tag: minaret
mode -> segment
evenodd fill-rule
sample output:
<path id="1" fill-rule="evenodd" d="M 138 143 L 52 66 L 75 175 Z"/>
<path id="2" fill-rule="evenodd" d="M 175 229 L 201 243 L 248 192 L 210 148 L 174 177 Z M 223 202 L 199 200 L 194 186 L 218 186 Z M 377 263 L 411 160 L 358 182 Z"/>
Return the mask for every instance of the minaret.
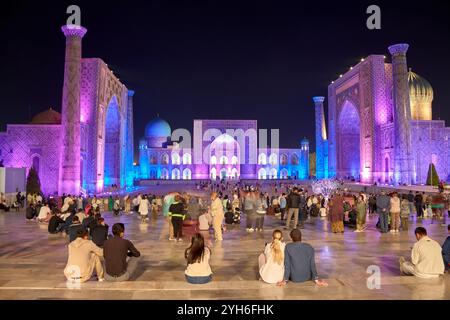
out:
<path id="1" fill-rule="evenodd" d="M 313 98 L 315 105 L 315 109 L 316 145 L 316 178 L 319 179 L 327 178 L 327 161 L 327 137 L 325 120 L 323 103 L 326 97 L 318 96 Z"/>
<path id="2" fill-rule="evenodd" d="M 300 166 L 299 179 L 308 179 L 309 177 L 309 143 L 308 139 L 305 138 L 301 140 L 301 147 Z"/>
<path id="3" fill-rule="evenodd" d="M 408 74 L 406 54 L 409 44 L 397 44 L 389 47 L 389 51 L 392 56 L 393 84 L 394 121 L 394 175 L 396 183 L 405 184 L 412 184 L 414 177 L 413 172 L 414 172 L 411 149 L 411 116 L 409 90 L 408 81 Z"/>
<path id="4" fill-rule="evenodd" d="M 80 190 L 80 146 L 81 142 L 80 137 L 80 83 L 81 65 L 82 39 L 88 30 L 80 26 L 74 25 L 65 25 L 61 28 L 66 38 L 65 64 L 62 106 L 62 119 L 61 123 L 62 137 L 62 145 L 60 162 L 58 191 L 60 195 L 64 193 L 69 194 L 79 194 Z"/>

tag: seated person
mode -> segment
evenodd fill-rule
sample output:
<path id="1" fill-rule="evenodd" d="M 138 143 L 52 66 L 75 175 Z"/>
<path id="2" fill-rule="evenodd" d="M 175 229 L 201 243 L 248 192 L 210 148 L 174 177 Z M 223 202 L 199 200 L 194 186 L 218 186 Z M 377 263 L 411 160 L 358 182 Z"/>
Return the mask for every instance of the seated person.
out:
<path id="1" fill-rule="evenodd" d="M 315 260 L 315 255 L 313 247 L 311 245 L 301 242 L 302 236 L 300 229 L 293 229 L 290 234 L 290 236 L 293 242 L 286 245 L 285 250 L 285 256 L 284 263 L 285 267 L 284 280 L 278 283 L 278 285 L 283 286 L 289 281 L 296 282 L 304 282 L 312 280 L 319 286 L 327 286 L 328 284 L 324 281 L 319 279 L 316 269 Z"/>
<path id="2" fill-rule="evenodd" d="M 68 281 L 75 282 L 86 282 L 93 276 L 94 269 L 99 282 L 104 281 L 104 269 L 100 258 L 103 257 L 103 250 L 95 245 L 92 241 L 88 240 L 88 233 L 85 229 L 77 231 L 77 238 L 69 244 L 68 248 L 69 252 L 68 257 L 68 261 L 64 273 Z"/>
<path id="3" fill-rule="evenodd" d="M 26 209 L 26 218 L 27 220 L 31 220 L 35 218 L 36 216 L 36 211 L 35 207 L 31 202 L 30 204 Z"/>
<path id="4" fill-rule="evenodd" d="M 65 221 L 57 215 L 55 211 L 52 211 L 51 214 L 48 225 L 48 232 L 51 234 L 55 234 L 63 230 L 65 223 Z"/>
<path id="5" fill-rule="evenodd" d="M 191 241 L 191 245 L 185 251 L 185 258 L 187 261 L 187 267 L 185 271 L 185 276 L 188 283 L 195 284 L 206 284 L 212 280 L 212 271 L 209 264 L 211 254 L 211 250 L 205 245 L 204 238 L 199 232 L 192 237 Z"/>
<path id="6" fill-rule="evenodd" d="M 0 210 L 5 210 L 3 211 L 8 212 L 10 209 L 11 208 L 7 205 L 6 200 L 3 200 L 0 204 Z"/>
<path id="7" fill-rule="evenodd" d="M 442 254 L 444 262 L 445 268 L 446 270 L 450 269 L 450 235 L 449 235 L 442 246 Z M 450 232 L 450 223 L 447 227 L 449 234 Z"/>
<path id="8" fill-rule="evenodd" d="M 209 231 L 210 227 L 212 223 L 212 218 L 209 212 L 206 212 L 204 211 L 200 214 L 199 219 L 199 230 L 202 231 Z"/>
<path id="9" fill-rule="evenodd" d="M 16 201 L 12 204 L 11 208 L 16 210 L 17 213 L 20 209 L 20 203 L 17 201 Z"/>
<path id="10" fill-rule="evenodd" d="M 411 262 L 407 261 L 403 256 L 399 260 L 401 273 L 405 275 L 413 275 L 422 278 L 436 278 L 443 274 L 445 270 L 442 254 L 442 248 L 437 242 L 428 237 L 426 229 L 422 227 L 415 228 L 415 234 L 417 241 L 412 248 L 411 257 Z"/>
<path id="11" fill-rule="evenodd" d="M 91 231 L 90 228 L 91 223 L 96 220 L 95 219 L 94 214 L 92 209 L 87 212 L 87 216 L 82 222 L 83 227 L 87 230 Z"/>
<path id="12" fill-rule="evenodd" d="M 132 275 L 136 270 L 140 253 L 134 246 L 131 241 L 124 239 L 125 228 L 123 223 L 117 223 L 112 226 L 113 237 L 105 241 L 103 247 L 106 271 L 105 278 L 107 281 L 118 282 L 129 280 Z"/>
<path id="13" fill-rule="evenodd" d="M 284 273 L 284 257 L 285 243 L 282 242 L 282 232 L 279 230 L 275 230 L 272 235 L 272 242 L 266 244 L 264 252 L 259 257 L 259 273 L 262 280 L 267 283 L 274 284 L 283 281 Z"/>
<path id="14" fill-rule="evenodd" d="M 40 209 L 37 219 L 40 222 L 48 222 L 51 216 L 51 211 L 47 203 L 45 203 Z"/>
<path id="15" fill-rule="evenodd" d="M 97 221 L 97 224 L 92 228 L 91 233 L 91 238 L 94 243 L 99 247 L 103 247 L 104 243 L 108 238 L 108 234 L 109 226 L 105 223 L 104 218 L 100 217 Z"/>
<path id="16" fill-rule="evenodd" d="M 78 231 L 83 230 L 85 230 L 79 219 L 77 215 L 75 215 L 72 220 L 72 223 L 69 227 L 67 232 L 69 236 L 69 242 L 70 242 L 74 241 L 77 237 Z"/>
<path id="17" fill-rule="evenodd" d="M 85 214 L 82 208 L 80 208 L 75 215 L 78 217 L 80 223 L 84 223 L 83 222 L 85 218 Z"/>

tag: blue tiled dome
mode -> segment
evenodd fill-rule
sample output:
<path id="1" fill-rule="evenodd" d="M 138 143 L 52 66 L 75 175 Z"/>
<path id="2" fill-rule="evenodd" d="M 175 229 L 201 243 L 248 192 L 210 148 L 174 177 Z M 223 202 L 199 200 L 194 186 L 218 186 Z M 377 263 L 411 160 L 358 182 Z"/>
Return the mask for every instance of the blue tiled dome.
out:
<path id="1" fill-rule="evenodd" d="M 145 132 L 145 137 L 148 138 L 165 138 L 171 136 L 171 128 L 169 124 L 164 120 L 158 117 L 149 122 L 146 127 Z"/>

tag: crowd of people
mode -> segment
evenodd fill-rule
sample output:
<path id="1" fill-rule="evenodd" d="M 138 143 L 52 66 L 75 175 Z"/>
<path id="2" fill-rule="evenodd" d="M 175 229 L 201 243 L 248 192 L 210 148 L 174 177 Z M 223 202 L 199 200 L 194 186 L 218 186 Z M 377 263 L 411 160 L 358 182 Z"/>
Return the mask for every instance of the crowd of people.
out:
<path id="1" fill-rule="evenodd" d="M 289 281 L 296 282 L 313 281 L 320 286 L 327 286 L 326 281 L 320 280 L 316 268 L 313 247 L 301 240 L 305 222 L 319 216 L 329 221 L 332 233 L 344 233 L 346 226 L 357 232 L 367 231 L 366 216 L 378 214 L 377 227 L 381 233 L 397 234 L 407 230 L 411 216 L 415 214 L 418 220 L 428 217 L 443 221 L 449 204 L 442 193 L 433 196 L 411 192 L 401 195 L 396 192 L 388 194 L 382 190 L 379 194 L 353 193 L 345 189 L 338 189 L 329 199 L 322 195 L 310 194 L 307 187 L 280 183 L 247 185 L 237 182 L 202 182 L 195 185 L 196 192 L 189 194 L 185 192 L 172 192 L 164 196 L 144 194 L 128 194 L 122 197 L 110 195 L 103 197 L 89 197 L 66 195 L 59 197 L 44 198 L 40 195 L 27 195 L 26 219 L 48 224 L 48 232 L 52 234 L 61 233 L 68 235 L 69 258 L 64 273 L 69 281 L 87 281 L 95 274 L 99 281 L 125 281 L 132 278 L 137 269 L 140 253 L 129 240 L 124 239 L 125 229 L 123 223 L 115 223 L 110 232 L 102 213 L 111 211 L 113 215 L 132 214 L 138 215 L 142 224 L 163 215 L 168 227 L 168 240 L 183 243 L 183 228 L 191 225 L 195 231 L 185 252 L 186 266 L 185 273 L 186 281 L 195 285 L 212 281 L 212 270 L 209 259 L 214 252 L 205 244 L 205 235 L 213 228 L 215 241 L 223 241 L 224 234 L 240 228 L 241 222 L 245 216 L 245 230 L 249 233 L 263 231 L 267 215 L 280 220 L 279 227 L 289 231 L 292 242 L 284 244 L 282 231 L 278 229 L 273 231 L 271 242 L 267 243 L 258 259 L 260 277 L 262 281 L 283 286 Z M 415 231 L 417 242 L 412 251 L 411 261 L 400 258 L 400 269 L 402 273 L 426 278 L 441 275 L 449 266 L 450 236 L 442 247 L 435 241 L 429 238 L 425 229 L 419 226 Z M 204 197 L 205 192 L 211 196 Z"/>

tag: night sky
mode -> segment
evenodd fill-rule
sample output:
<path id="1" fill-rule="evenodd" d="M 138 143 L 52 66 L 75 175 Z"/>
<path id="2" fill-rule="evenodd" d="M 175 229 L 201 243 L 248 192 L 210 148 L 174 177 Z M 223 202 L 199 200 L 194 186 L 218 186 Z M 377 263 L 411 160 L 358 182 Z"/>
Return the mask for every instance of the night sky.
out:
<path id="1" fill-rule="evenodd" d="M 419 4 L 405 1 L 376 2 L 372 1 L 310 1 L 309 5 L 301 1 L 168 1 L 69 1 L 15 1 L 13 5 L 2 4 L 0 11 L 1 110 L 0 125 L 4 131 L 6 123 L 27 123 L 31 116 L 50 107 L 60 111 L 63 77 L 65 40 L 60 28 L 67 20 L 66 7 L 72 4 L 80 5 L 82 13 L 81 24 L 89 30 L 83 41 L 83 57 L 101 57 L 129 89 L 135 90 L 135 142 L 143 135 L 145 125 L 159 113 L 173 128 L 185 128 L 192 130 L 193 119 L 257 119 L 259 128 L 279 128 L 281 147 L 299 147 L 299 140 L 305 136 L 314 144 L 314 105 L 311 97 L 318 95 L 327 96 L 327 85 L 368 54 L 389 54 L 387 49 L 389 45 L 401 42 L 409 43 L 408 64 L 417 73 L 431 82 L 435 95 L 433 114 L 435 119 L 445 119 L 450 127 L 450 4 L 439 1 L 423 1 Z M 382 9 L 382 29 L 373 31 L 366 28 L 366 7 L 377 3 Z"/>

